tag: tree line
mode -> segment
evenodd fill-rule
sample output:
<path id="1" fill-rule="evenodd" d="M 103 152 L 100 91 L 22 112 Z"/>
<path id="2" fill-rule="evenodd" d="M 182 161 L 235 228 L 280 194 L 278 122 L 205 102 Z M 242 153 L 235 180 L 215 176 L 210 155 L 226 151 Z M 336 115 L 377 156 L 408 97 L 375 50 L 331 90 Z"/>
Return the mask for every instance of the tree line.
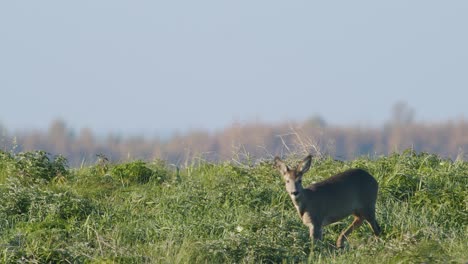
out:
<path id="1" fill-rule="evenodd" d="M 276 155 L 301 154 L 307 152 L 317 155 L 330 155 L 337 159 L 346 160 L 365 155 L 371 157 L 401 151 L 410 147 L 419 152 L 428 152 L 452 159 L 466 159 L 465 153 L 468 149 L 468 122 L 464 119 L 434 123 L 413 122 L 408 113 L 394 113 L 393 119 L 381 127 L 349 126 L 329 125 L 318 116 L 305 121 L 274 124 L 257 122 L 245 123 L 235 123 L 217 132 L 193 131 L 182 134 L 176 134 L 166 139 L 142 137 L 126 137 L 115 135 L 97 137 L 90 128 L 83 128 L 77 133 L 60 120 L 53 121 L 47 131 L 27 131 L 11 133 L 2 128 L 3 134 L 0 138 L 0 147 L 5 151 L 14 151 L 45 150 L 53 155 L 62 154 L 68 159 L 71 166 L 90 165 L 96 162 L 98 154 L 104 155 L 113 162 L 138 159 L 148 160 L 161 159 L 177 165 L 183 165 L 201 159 L 214 162 L 229 160 L 243 162 L 247 160 L 269 159 Z"/>

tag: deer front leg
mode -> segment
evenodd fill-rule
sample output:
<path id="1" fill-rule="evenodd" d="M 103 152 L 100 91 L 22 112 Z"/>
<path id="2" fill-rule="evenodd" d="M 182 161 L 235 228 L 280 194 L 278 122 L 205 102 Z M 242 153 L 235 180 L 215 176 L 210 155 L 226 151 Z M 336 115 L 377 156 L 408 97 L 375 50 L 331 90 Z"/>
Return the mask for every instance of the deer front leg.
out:
<path id="1" fill-rule="evenodd" d="M 308 224 L 307 225 L 309 229 L 309 235 L 312 240 L 313 238 L 314 228 L 313 224 L 310 223 Z"/>
<path id="2" fill-rule="evenodd" d="M 321 240 L 322 240 L 322 227 L 319 225 L 316 226 L 312 225 L 309 228 L 311 240 L 313 237 L 314 241 Z"/>
<path id="3" fill-rule="evenodd" d="M 311 217 L 309 213 L 305 213 L 302 217 L 303 223 L 309 228 L 309 232 L 310 238 L 316 241 L 317 240 L 321 240 L 322 238 L 322 222 L 317 219 L 315 219 L 312 217 Z"/>

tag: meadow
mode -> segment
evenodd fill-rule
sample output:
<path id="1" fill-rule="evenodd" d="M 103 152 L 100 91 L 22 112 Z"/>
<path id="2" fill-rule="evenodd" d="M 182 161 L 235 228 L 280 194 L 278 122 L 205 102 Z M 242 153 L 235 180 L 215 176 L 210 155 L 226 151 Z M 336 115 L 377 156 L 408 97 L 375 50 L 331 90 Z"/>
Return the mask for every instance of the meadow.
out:
<path id="1" fill-rule="evenodd" d="M 0 263 L 467 263 L 468 256 L 468 162 L 458 159 L 454 161 L 432 154 L 407 151 L 373 158 L 363 157 L 348 161 L 337 161 L 329 157 L 315 157 L 311 169 L 304 177 L 304 186 L 350 168 L 364 168 L 378 180 L 380 189 L 377 204 L 377 218 L 384 233 L 378 238 L 374 237 L 369 226 L 364 225 L 351 234 L 344 249 L 336 249 L 334 245 L 339 233 L 352 222 L 352 216 L 324 228 L 324 240 L 320 243 L 311 243 L 307 229 L 300 220 L 286 192 L 280 174 L 273 168 L 271 160 L 257 161 L 210 163 L 196 158 L 184 167 L 176 168 L 160 160 L 148 162 L 138 160 L 111 164 L 102 156 L 94 164 L 77 168 L 69 168 L 66 160 L 60 156 L 53 157 L 42 151 L 18 153 L 0 152 Z M 299 157 L 290 156 L 290 162 L 298 161 Z"/>

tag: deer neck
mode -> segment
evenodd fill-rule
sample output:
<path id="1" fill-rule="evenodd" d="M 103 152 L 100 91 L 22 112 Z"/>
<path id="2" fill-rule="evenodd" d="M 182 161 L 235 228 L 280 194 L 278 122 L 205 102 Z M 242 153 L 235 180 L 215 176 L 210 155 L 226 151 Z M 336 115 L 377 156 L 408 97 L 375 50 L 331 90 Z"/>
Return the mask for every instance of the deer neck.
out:
<path id="1" fill-rule="evenodd" d="M 304 204 L 304 193 L 302 189 L 300 191 L 300 194 L 297 196 L 290 195 L 290 197 L 295 207 L 301 216 L 305 207 Z"/>

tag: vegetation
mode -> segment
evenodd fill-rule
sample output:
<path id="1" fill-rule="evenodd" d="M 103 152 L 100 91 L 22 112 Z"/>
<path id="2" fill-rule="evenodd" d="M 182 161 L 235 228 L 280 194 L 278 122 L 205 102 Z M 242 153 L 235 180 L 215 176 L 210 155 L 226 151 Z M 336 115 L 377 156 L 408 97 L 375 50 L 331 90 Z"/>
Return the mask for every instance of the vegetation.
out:
<path id="1" fill-rule="evenodd" d="M 307 230 L 302 224 L 285 191 L 280 177 L 272 167 L 271 160 L 252 164 L 211 163 L 198 160 L 178 170 L 160 161 L 151 162 L 135 161 L 122 164 L 112 164 L 102 157 L 94 166 L 70 169 L 62 157 L 52 157 L 43 151 L 15 154 L 0 152 L 0 263 L 45 263 L 49 262 L 96 263 L 268 263 L 272 262 L 299 263 L 464 263 L 468 260 L 468 162 L 461 160 L 452 161 L 435 155 L 408 150 L 402 153 L 371 159 L 364 157 L 346 162 L 337 161 L 331 158 L 318 158 L 314 160 L 312 168 L 304 177 L 305 184 L 322 179 L 349 168 L 364 168 L 376 177 L 381 186 L 377 206 L 377 217 L 383 230 L 381 238 L 372 237 L 369 226 L 363 226 L 353 233 L 344 249 L 335 249 L 333 245 L 340 231 L 352 222 L 349 218 L 325 228 L 324 241 L 319 244 L 311 244 Z"/>

